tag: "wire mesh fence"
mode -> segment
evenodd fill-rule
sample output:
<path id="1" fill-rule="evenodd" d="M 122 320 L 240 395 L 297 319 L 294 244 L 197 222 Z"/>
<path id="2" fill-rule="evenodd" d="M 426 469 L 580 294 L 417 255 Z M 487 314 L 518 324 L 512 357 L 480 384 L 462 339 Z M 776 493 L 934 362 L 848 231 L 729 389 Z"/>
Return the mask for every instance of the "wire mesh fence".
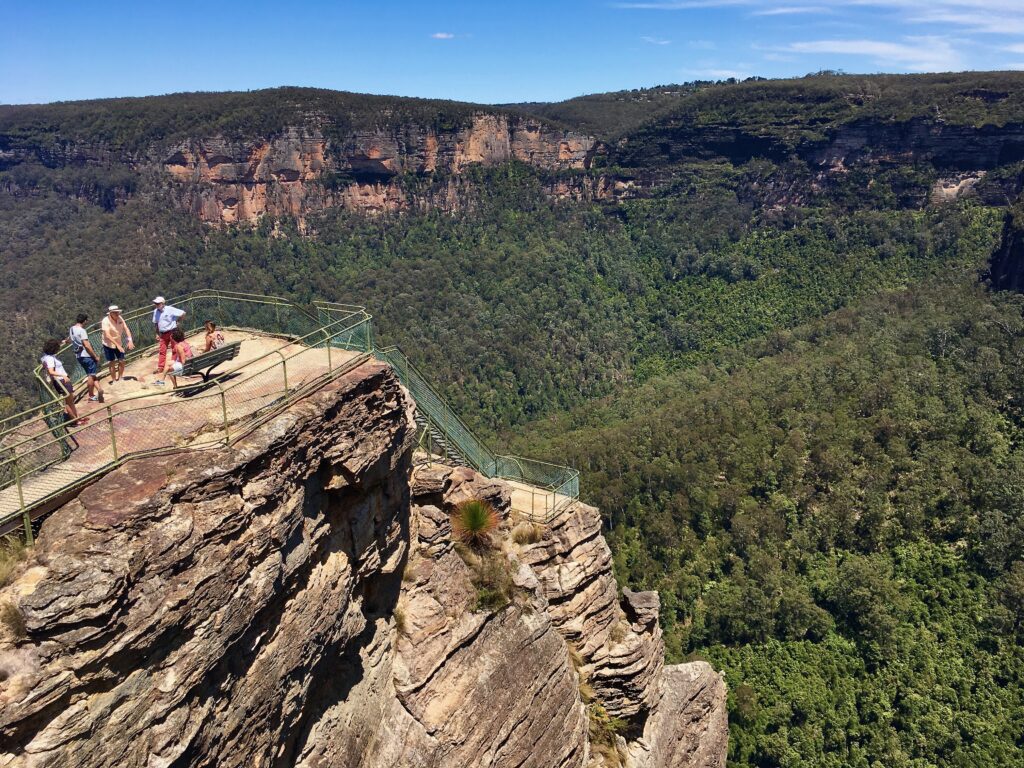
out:
<path id="1" fill-rule="evenodd" d="M 397 347 L 375 349 L 374 355 L 391 365 L 399 379 L 408 390 L 422 416 L 420 443 L 429 453 L 464 460 L 481 474 L 507 480 L 525 487 L 518 490 L 513 485 L 514 507 L 532 519 L 546 523 L 567 504 L 579 496 L 579 473 L 571 468 L 516 456 L 495 455 L 453 411 L 445 400 Z"/>
<path id="2" fill-rule="evenodd" d="M 483 475 L 495 476 L 495 455 L 464 423 L 401 351 L 396 346 L 376 350 L 376 356 L 390 364 L 401 382 L 409 391 L 418 408 L 427 416 L 443 437 L 452 442 L 471 466 Z"/>
<path id="3" fill-rule="evenodd" d="M 185 311 L 178 325 L 189 335 L 198 336 L 207 320 L 225 331 L 248 332 L 280 339 L 280 344 L 221 372 L 215 380 L 187 383 L 172 392 L 155 391 L 119 400 L 89 413 L 90 423 L 74 425 L 64 413 L 64 405 L 41 368 L 36 370 L 42 404 L 0 422 L 0 533 L 23 516 L 27 537 L 31 539 L 30 510 L 91 479 L 131 456 L 230 444 L 264 416 L 333 375 L 350 369 L 372 354 L 391 366 L 414 400 L 428 434 L 426 444 L 465 462 L 484 475 L 508 480 L 513 488 L 514 506 L 529 517 L 544 522 L 579 494 L 579 473 L 570 468 L 520 457 L 496 455 L 461 419 L 398 347 L 375 348 L 371 319 L 362 307 L 320 301 L 309 308 L 275 297 L 207 290 L 169 299 L 167 303 Z M 130 363 L 155 351 L 152 306 L 122 313 L 136 347 L 126 355 Z M 80 393 L 86 374 L 66 344 L 57 355 Z M 102 347 L 100 322 L 86 328 L 95 351 Z"/>
<path id="4" fill-rule="evenodd" d="M 49 386 L 47 375 L 36 369 L 45 402 L 0 423 L 0 532 L 8 530 L 19 515 L 25 517 L 26 536 L 31 538 L 28 511 L 102 473 L 129 456 L 231 443 L 261 417 L 319 382 L 351 368 L 368 358 L 371 316 L 359 308 L 330 313 L 322 320 L 316 312 L 275 298 L 211 292 L 200 292 L 167 302 L 187 311 L 181 325 L 184 331 L 210 320 L 225 328 L 254 331 L 261 337 L 279 337 L 272 348 L 242 361 L 210 380 L 187 382 L 170 391 L 160 389 L 124 397 L 104 406 L 96 405 L 77 425 L 65 415 L 63 402 Z M 151 309 L 125 313 L 134 340 L 146 332 L 153 336 Z M 154 345 L 138 345 L 131 358 L 154 353 Z M 65 365 L 77 385 L 84 379 L 84 370 Z M 96 332 L 95 350 L 99 345 L 98 326 L 89 328 L 91 340 Z M 64 347 L 59 354 L 74 362 L 69 349 Z"/>

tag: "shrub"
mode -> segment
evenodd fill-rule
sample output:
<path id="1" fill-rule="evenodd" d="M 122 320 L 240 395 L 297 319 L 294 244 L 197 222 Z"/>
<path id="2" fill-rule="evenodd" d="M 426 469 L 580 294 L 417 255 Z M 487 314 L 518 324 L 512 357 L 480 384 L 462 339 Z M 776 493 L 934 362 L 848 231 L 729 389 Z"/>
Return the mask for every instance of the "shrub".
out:
<path id="1" fill-rule="evenodd" d="M 502 553 L 490 552 L 480 558 L 480 565 L 474 569 L 473 583 L 477 590 L 477 610 L 497 611 L 509 604 L 513 594 L 514 586 L 508 560 Z"/>
<path id="2" fill-rule="evenodd" d="M 484 501 L 476 499 L 472 499 L 461 503 L 456 508 L 451 518 L 453 534 L 457 540 L 474 549 L 481 549 L 491 544 L 491 534 L 499 526 L 499 518 L 497 513 L 491 505 Z"/>
<path id="3" fill-rule="evenodd" d="M 399 605 L 394 608 L 393 613 L 395 623 L 395 627 L 398 633 L 404 635 L 408 635 L 408 621 L 406 612 L 404 606 Z"/>
<path id="4" fill-rule="evenodd" d="M 612 628 L 609 634 L 609 638 L 612 643 L 619 643 L 623 641 L 628 634 L 629 626 L 625 621 L 620 619 Z"/>
<path id="5" fill-rule="evenodd" d="M 593 701 L 587 707 L 589 722 L 589 732 L 592 749 L 603 757 L 607 766 L 621 766 L 625 757 L 619 750 L 617 737 L 625 731 L 627 727 L 626 721 L 620 718 L 609 715 L 604 706 L 597 701 Z"/>
<path id="6" fill-rule="evenodd" d="M 515 586 L 512 579 L 511 564 L 503 553 L 493 550 L 475 551 L 465 543 L 457 542 L 455 548 L 457 552 L 470 569 L 470 579 L 477 592 L 477 600 L 474 611 L 497 611 L 509 604 L 515 592 Z"/>
<path id="7" fill-rule="evenodd" d="M 26 626 L 23 615 L 17 606 L 13 602 L 5 601 L 0 604 L 0 623 L 6 630 L 9 635 L 15 639 L 20 639 L 26 636 Z"/>
<path id="8" fill-rule="evenodd" d="M 519 545 L 525 545 L 537 543 L 543 536 L 544 529 L 541 526 L 534 523 L 524 521 L 515 526 L 512 532 L 512 540 Z"/>
<path id="9" fill-rule="evenodd" d="M 0 587 L 4 586 L 11 580 L 19 562 L 26 557 L 26 548 L 21 539 L 15 536 L 0 537 Z"/>

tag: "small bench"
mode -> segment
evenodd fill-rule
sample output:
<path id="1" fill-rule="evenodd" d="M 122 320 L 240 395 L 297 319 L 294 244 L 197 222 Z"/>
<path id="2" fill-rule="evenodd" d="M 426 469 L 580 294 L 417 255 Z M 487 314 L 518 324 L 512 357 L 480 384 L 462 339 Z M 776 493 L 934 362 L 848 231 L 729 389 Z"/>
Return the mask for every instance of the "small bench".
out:
<path id="1" fill-rule="evenodd" d="M 205 384 L 209 382 L 214 368 L 221 364 L 237 357 L 240 351 L 241 341 L 235 341 L 193 357 L 184 363 L 181 371 L 178 375 L 184 376 L 195 375 L 201 375 Z"/>

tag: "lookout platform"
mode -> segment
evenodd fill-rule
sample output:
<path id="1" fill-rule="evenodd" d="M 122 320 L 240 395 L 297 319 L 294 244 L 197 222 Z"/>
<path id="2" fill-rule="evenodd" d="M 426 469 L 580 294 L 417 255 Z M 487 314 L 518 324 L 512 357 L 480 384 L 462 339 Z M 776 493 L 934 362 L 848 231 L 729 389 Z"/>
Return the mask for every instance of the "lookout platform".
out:
<path id="1" fill-rule="evenodd" d="M 74 488 L 112 467 L 120 458 L 223 444 L 231 438 L 232 426 L 241 431 L 248 420 L 294 398 L 288 396 L 313 387 L 331 373 L 344 370 L 369 358 L 369 354 L 343 349 L 310 348 L 285 339 L 248 330 L 226 330 L 225 342 L 240 342 L 239 356 L 219 369 L 215 379 L 204 383 L 201 376 L 178 377 L 178 388 L 171 388 L 170 379 L 155 372 L 157 356 L 155 348 L 127 363 L 124 379 L 113 384 L 105 373 L 100 379 L 106 402 L 89 402 L 83 387 L 77 388 L 80 425 L 63 424 L 55 430 L 47 419 L 36 418 L 5 434 L 0 450 L 13 452 L 19 459 L 18 473 L 24 473 L 18 481 L 0 490 L 0 521 L 15 517 L 24 508 L 33 508 L 49 498 L 59 502 L 60 490 Z M 189 342 L 201 352 L 202 332 L 188 336 Z M 153 383 L 164 378 L 165 387 Z"/>
<path id="2" fill-rule="evenodd" d="M 531 519 L 546 523 L 561 507 L 578 496 L 578 473 L 571 469 L 519 457 L 495 455 L 477 438 L 397 348 L 374 348 L 370 316 L 360 307 L 319 302 L 308 308 L 280 298 L 203 290 L 168 302 L 187 311 L 182 326 L 196 356 L 203 350 L 203 321 L 216 321 L 227 343 L 240 342 L 238 356 L 218 367 L 209 382 L 200 376 L 178 377 L 178 386 L 172 389 L 169 379 L 156 372 L 156 345 L 131 352 L 122 381 L 111 383 L 104 365 L 99 379 L 106 400 L 102 403 L 88 401 L 84 373 L 66 346 L 58 355 L 75 384 L 79 423 L 70 423 L 45 374 L 37 370 L 43 404 L 0 423 L 0 535 L 20 527 L 31 540 L 32 521 L 64 503 L 82 487 L 129 458 L 232 444 L 265 420 L 334 378 L 373 358 L 389 363 L 415 401 L 421 446 L 489 476 L 505 479 L 513 488 L 512 507 Z M 124 316 L 136 340 L 152 339 L 151 308 L 145 307 Z M 88 329 L 94 349 L 100 349 L 99 324 Z"/>

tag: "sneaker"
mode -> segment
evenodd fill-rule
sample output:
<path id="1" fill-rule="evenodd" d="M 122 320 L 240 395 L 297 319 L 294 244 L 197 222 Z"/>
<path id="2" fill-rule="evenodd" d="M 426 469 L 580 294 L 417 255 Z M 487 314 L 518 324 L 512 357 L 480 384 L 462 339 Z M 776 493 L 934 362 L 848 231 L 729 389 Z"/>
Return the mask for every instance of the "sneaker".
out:
<path id="1" fill-rule="evenodd" d="M 102 402 L 102 399 L 98 396 L 91 396 L 87 398 L 89 402 Z"/>
<path id="2" fill-rule="evenodd" d="M 152 383 L 157 386 L 166 386 L 166 385 L 165 381 L 161 380 L 156 380 L 152 382 Z"/>

